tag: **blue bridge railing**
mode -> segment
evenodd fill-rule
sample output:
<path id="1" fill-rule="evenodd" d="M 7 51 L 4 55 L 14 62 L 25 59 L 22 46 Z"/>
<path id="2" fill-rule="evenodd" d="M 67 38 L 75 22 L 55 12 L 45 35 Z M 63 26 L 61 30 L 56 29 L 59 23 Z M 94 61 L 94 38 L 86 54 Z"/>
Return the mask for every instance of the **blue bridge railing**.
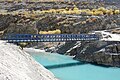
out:
<path id="1" fill-rule="evenodd" d="M 98 36 L 94 34 L 11 34 L 6 36 L 2 39 L 5 40 L 7 40 L 9 42 L 59 42 L 74 41 L 86 41 L 99 40 L 99 36 Z"/>

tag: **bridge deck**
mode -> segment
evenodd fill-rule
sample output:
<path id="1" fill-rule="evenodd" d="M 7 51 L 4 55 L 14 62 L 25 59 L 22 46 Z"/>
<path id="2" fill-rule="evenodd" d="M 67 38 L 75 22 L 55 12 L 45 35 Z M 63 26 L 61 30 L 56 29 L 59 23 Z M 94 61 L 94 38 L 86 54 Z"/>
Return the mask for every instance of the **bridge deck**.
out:
<path id="1" fill-rule="evenodd" d="M 95 40 L 99 40 L 99 37 L 97 35 L 93 34 L 10 34 L 12 35 L 8 35 L 2 39 L 7 40 L 9 41 L 7 42 L 59 42 L 74 41 L 83 41 L 87 40 L 88 41 Z"/>

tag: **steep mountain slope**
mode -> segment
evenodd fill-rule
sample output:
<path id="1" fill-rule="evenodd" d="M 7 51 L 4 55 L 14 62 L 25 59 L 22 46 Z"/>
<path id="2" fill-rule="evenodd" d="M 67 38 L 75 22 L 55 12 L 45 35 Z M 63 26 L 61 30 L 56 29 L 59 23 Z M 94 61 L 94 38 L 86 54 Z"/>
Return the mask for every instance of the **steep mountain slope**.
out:
<path id="1" fill-rule="evenodd" d="M 16 45 L 5 43 L 7 42 L 0 41 L 0 80 L 56 80 L 56 79 L 52 73 L 47 70 L 41 65 L 39 65 L 36 61 L 32 59 L 32 57 L 25 52 L 20 49 L 18 48 L 20 47 L 14 46 Z"/>

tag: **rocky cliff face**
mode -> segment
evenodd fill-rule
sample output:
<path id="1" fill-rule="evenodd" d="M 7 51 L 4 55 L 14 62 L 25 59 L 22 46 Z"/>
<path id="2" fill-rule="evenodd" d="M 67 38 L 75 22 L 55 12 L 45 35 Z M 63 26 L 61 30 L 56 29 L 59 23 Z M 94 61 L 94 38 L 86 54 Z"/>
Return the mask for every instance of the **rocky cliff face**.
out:
<path id="1" fill-rule="evenodd" d="M 10 33 L 8 34 L 13 33 L 31 33 L 32 34 L 37 33 L 37 30 L 35 28 L 34 21 L 36 21 L 30 18 L 28 18 L 22 17 L 18 15 L 19 16 L 15 15 L 17 16 L 11 15 L 7 15 L 3 16 L 5 15 L 0 15 L 0 20 L 1 18 L 0 23 L 1 23 L 0 27 L 0 31 L 5 30 L 5 34 L 6 34 Z"/>
<path id="2" fill-rule="evenodd" d="M 107 43 L 109 42 L 92 42 L 88 43 L 82 46 L 81 44 L 82 48 L 81 50 L 80 48 L 78 52 L 77 50 L 78 53 L 75 57 L 75 59 L 82 61 L 90 62 L 100 64 L 111 66 L 115 66 L 120 67 L 120 45 L 116 44 L 116 46 L 114 42 Z"/>
<path id="3" fill-rule="evenodd" d="M 36 18 L 28 17 L 17 15 L 0 15 L 0 37 L 6 35 L 6 34 L 17 33 L 36 34 L 40 31 L 47 31 L 51 30 L 60 29 L 63 35 L 64 34 L 75 34 L 86 33 L 91 32 L 97 30 L 106 30 L 110 29 L 119 28 L 120 26 L 120 14 L 118 15 L 113 15 L 95 16 L 87 16 L 83 14 L 81 15 L 74 15 L 58 14 L 54 14 L 50 13 L 52 14 L 39 14 Z M 110 44 L 103 42 L 91 42 L 87 41 L 89 42 L 75 42 L 57 43 L 58 44 L 54 43 L 32 43 L 27 47 L 43 48 L 47 49 L 47 51 L 55 52 L 63 54 L 72 55 L 77 55 L 76 58 L 79 58 L 78 53 L 86 54 L 86 56 L 90 54 L 87 53 L 94 53 L 105 47 Z M 60 3 L 59 5 L 56 3 L 41 3 L 29 4 L 29 5 L 24 7 L 25 9 L 32 10 L 38 9 L 41 10 L 45 10 L 53 8 L 63 8 L 68 7 L 73 8 L 73 3 L 68 3 L 64 2 L 66 3 Z M 94 7 L 93 4 L 85 5 L 81 5 L 78 3 L 74 3 L 76 4 L 78 8 L 85 9 L 87 8 L 90 9 L 96 8 L 100 6 L 100 4 L 94 4 Z M 15 8 L 13 5 L 13 8 L 12 7 L 8 8 L 8 11 L 14 11 L 14 10 L 10 10 Z M 17 7 L 15 7 L 19 9 L 15 9 L 16 10 L 18 10 L 20 9 Z M 46 6 L 46 7 L 43 6 L 47 5 Z M 33 15 L 31 16 L 36 16 L 34 15 Z M 52 50 L 51 48 L 52 46 Z M 62 5 L 64 6 L 61 6 Z M 34 7 L 31 7 L 32 6 Z"/>
<path id="4" fill-rule="evenodd" d="M 0 31 L 1 31 L 5 30 L 5 34 L 10 33 L 32 33 L 30 34 L 38 33 L 38 31 L 42 31 L 46 30 L 44 31 L 59 29 L 63 32 L 61 33 L 87 33 L 91 31 L 98 30 L 102 30 L 111 29 L 115 28 L 120 27 L 120 15 L 103 16 L 96 17 L 90 16 L 81 16 L 77 15 L 75 16 L 63 15 L 47 14 L 45 15 L 40 15 L 37 20 L 36 20 L 32 18 L 30 18 L 22 17 L 18 15 L 19 16 L 15 15 L 17 16 L 9 15 L 0 15 Z"/>
<path id="5" fill-rule="evenodd" d="M 20 33 L 32 34 L 36 34 L 40 31 L 46 31 L 51 30 L 60 29 L 63 34 L 69 33 L 71 34 L 78 33 L 87 33 L 96 30 L 102 30 L 111 29 L 115 28 L 120 27 L 120 15 L 103 16 L 96 17 L 90 16 L 83 16 L 75 15 L 77 16 L 64 15 L 47 14 L 43 15 L 39 15 L 38 19 L 37 20 L 31 17 L 28 18 L 17 15 L 16 16 L 10 15 L 0 15 L 0 33 L 1 31 L 0 35 L 3 36 L 7 34 Z M 55 51 L 53 50 L 52 52 L 56 52 L 61 53 L 62 50 L 62 54 L 63 53 L 67 53 L 65 52 L 71 48 L 70 46 L 75 46 L 74 45 L 74 44 L 72 45 L 72 42 L 68 42 L 68 43 L 65 43 L 65 45 L 59 47 L 59 49 L 57 46 L 57 52 L 55 49 Z M 37 44 L 36 43 L 32 43 L 28 46 L 37 46 Z M 64 48 L 67 44 L 69 44 L 69 47 L 65 50 L 63 50 Z M 43 47 L 42 48 L 46 48 L 47 46 Z M 38 48 L 41 48 L 41 47 L 38 46 Z M 44 42 L 43 45 L 45 45 Z"/>
<path id="6" fill-rule="evenodd" d="M 96 30 L 107 30 L 111 29 L 118 28 L 120 27 L 119 21 L 120 23 L 120 15 L 106 16 L 93 17 L 91 16 L 92 17 L 88 16 L 90 17 L 84 16 L 77 16 L 79 15 L 74 16 L 62 15 L 50 15 L 50 13 L 48 17 L 48 15 L 45 15 L 45 17 L 41 19 L 39 19 L 39 21 L 37 23 L 37 27 L 38 31 L 43 30 L 43 31 L 46 30 L 52 30 L 56 29 L 56 28 L 61 30 L 63 34 L 66 33 L 72 34 L 76 33 L 80 34 L 78 33 L 86 33 Z M 76 46 L 76 42 L 72 43 L 74 42 L 66 42 L 66 43 L 59 47 L 58 46 L 55 48 L 51 50 L 49 48 L 48 51 L 49 51 L 65 54 L 65 53 L 71 55 L 75 55 L 76 53 L 73 48 L 73 50 L 70 50 L 73 52 L 68 53 L 67 51 L 71 49 L 72 47 Z"/>
<path id="7" fill-rule="evenodd" d="M 56 29 L 56 28 L 61 30 L 63 34 L 64 33 L 87 33 L 91 31 L 98 30 L 103 30 L 108 29 L 115 28 L 120 26 L 119 24 L 120 20 L 120 15 L 106 16 L 92 17 L 94 16 L 82 16 L 76 15 L 76 16 L 60 15 L 46 15 L 44 18 L 40 19 L 39 20 L 37 24 L 38 24 L 37 26 L 38 30 L 52 30 Z"/>

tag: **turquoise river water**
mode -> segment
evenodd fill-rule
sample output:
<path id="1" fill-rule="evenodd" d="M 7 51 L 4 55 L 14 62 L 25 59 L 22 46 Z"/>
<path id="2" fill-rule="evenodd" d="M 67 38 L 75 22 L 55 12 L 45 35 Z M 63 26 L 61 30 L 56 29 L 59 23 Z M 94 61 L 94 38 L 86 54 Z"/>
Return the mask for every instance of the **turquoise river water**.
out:
<path id="1" fill-rule="evenodd" d="M 75 60 L 74 61 L 71 57 L 63 55 L 50 53 L 30 53 L 36 61 L 37 61 L 51 71 L 58 79 L 63 80 L 120 80 L 120 68 L 108 67 L 102 67 L 86 63 L 79 62 Z"/>

